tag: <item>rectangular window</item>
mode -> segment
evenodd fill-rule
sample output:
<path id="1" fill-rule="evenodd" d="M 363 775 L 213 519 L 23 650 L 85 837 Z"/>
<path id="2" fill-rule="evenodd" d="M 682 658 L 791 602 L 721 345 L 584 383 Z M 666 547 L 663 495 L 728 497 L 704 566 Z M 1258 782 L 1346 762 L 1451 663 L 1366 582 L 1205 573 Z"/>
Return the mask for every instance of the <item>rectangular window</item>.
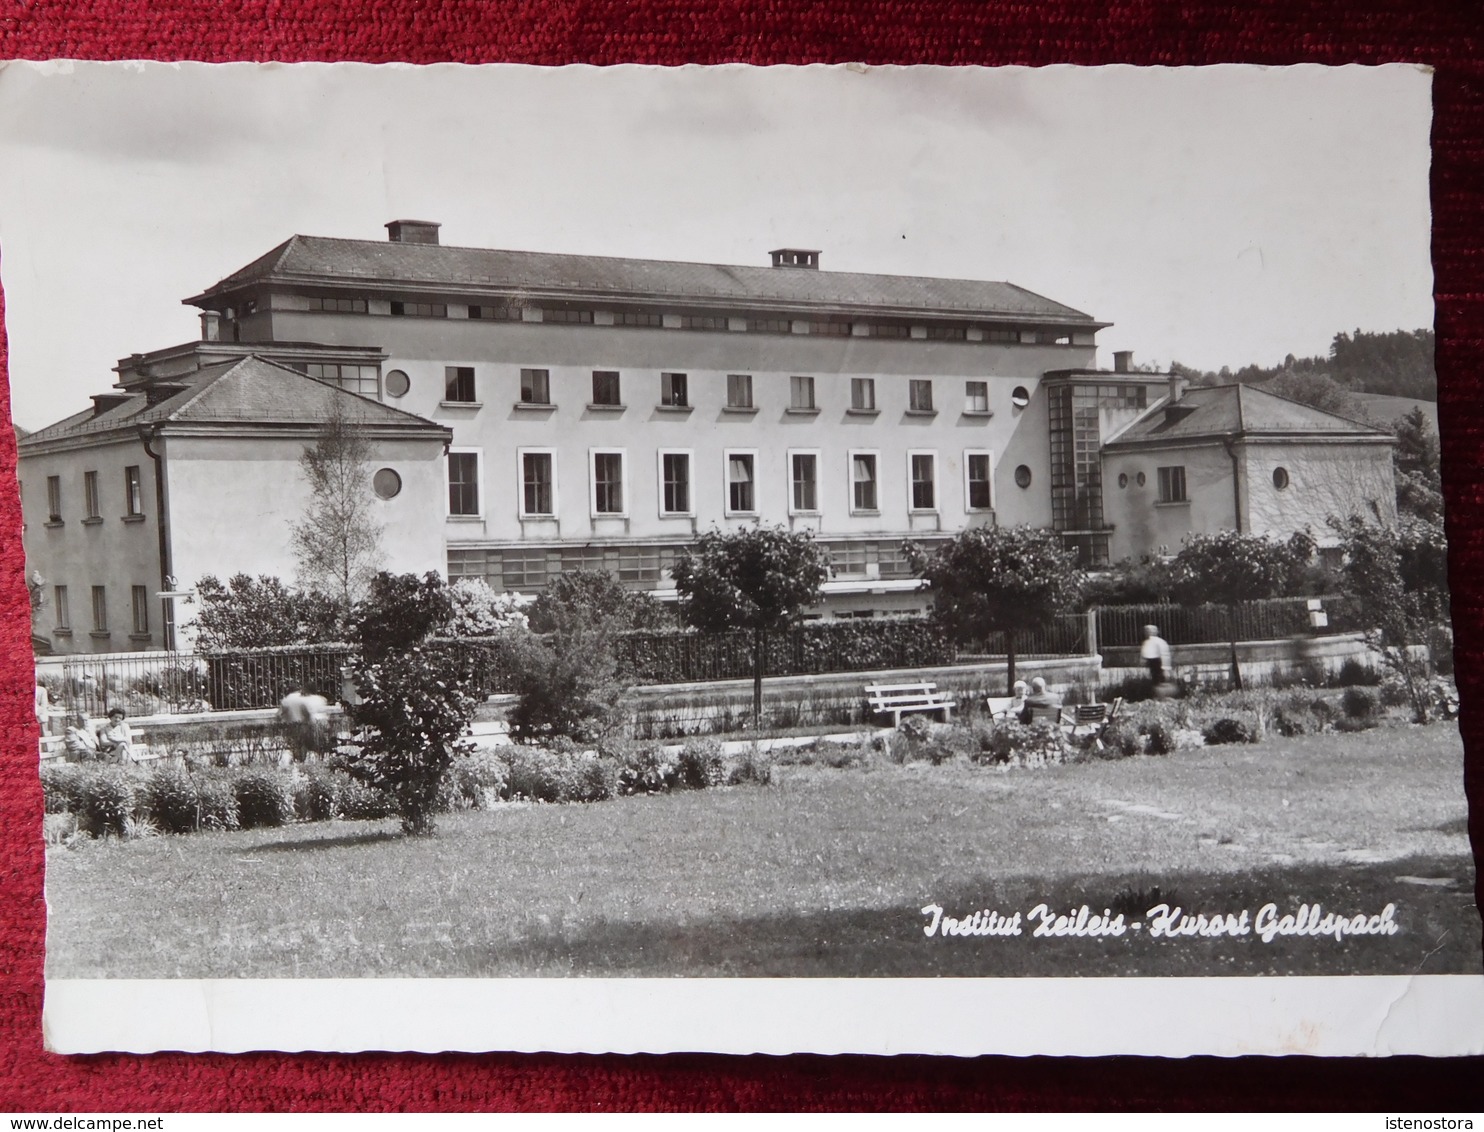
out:
<path id="1" fill-rule="evenodd" d="M 729 322 L 727 316 L 704 316 L 686 315 L 681 317 L 681 328 L 691 330 L 727 330 Z"/>
<path id="2" fill-rule="evenodd" d="M 1184 466 L 1169 466 L 1157 468 L 1159 495 L 1159 502 L 1164 503 L 1187 502 L 1186 475 Z"/>
<path id="3" fill-rule="evenodd" d="M 104 633 L 108 632 L 108 617 L 106 591 L 106 586 L 96 585 L 91 588 L 92 604 L 93 632 Z"/>
<path id="4" fill-rule="evenodd" d="M 600 451 L 592 454 L 593 512 L 598 515 L 622 515 L 625 511 L 623 465 L 623 456 L 622 452 Z"/>
<path id="5" fill-rule="evenodd" d="M 730 452 L 726 454 L 728 498 L 727 508 L 728 514 L 749 514 L 756 511 L 755 477 L 755 455 L 751 453 Z"/>
<path id="6" fill-rule="evenodd" d="M 596 405 L 617 406 L 622 404 L 620 388 L 620 374 L 616 371 L 600 371 L 592 371 L 592 403 Z"/>
<path id="7" fill-rule="evenodd" d="M 984 381 L 966 381 L 965 411 L 969 412 L 982 413 L 989 411 L 989 402 L 988 383 Z"/>
<path id="8" fill-rule="evenodd" d="M 791 453 L 790 458 L 791 501 L 793 513 L 812 513 L 818 511 L 818 484 L 817 480 L 818 456 L 814 453 Z"/>
<path id="9" fill-rule="evenodd" d="M 747 326 L 749 332 L 780 333 L 790 333 L 792 329 L 792 321 L 785 319 L 748 319 Z"/>
<path id="10" fill-rule="evenodd" d="M 1020 339 L 1020 334 L 1018 330 L 1011 328 L 990 328 L 985 333 L 986 341 L 1001 343 L 1018 343 Z"/>
<path id="11" fill-rule="evenodd" d="M 143 504 L 141 470 L 139 466 L 129 466 L 124 469 L 125 479 L 127 516 L 139 516 L 143 514 Z"/>
<path id="12" fill-rule="evenodd" d="M 655 313 L 635 312 L 618 312 L 615 316 L 615 325 L 630 327 L 663 327 L 663 315 Z"/>
<path id="13" fill-rule="evenodd" d="M 851 378 L 851 409 L 858 411 L 876 411 L 875 381 L 871 378 Z"/>
<path id="14" fill-rule="evenodd" d="M 545 369 L 532 369 L 522 368 L 521 372 L 520 400 L 522 404 L 550 405 L 549 371 Z"/>
<path id="15" fill-rule="evenodd" d="M 661 373 L 661 405 L 676 407 L 688 407 L 688 379 L 686 373 Z"/>
<path id="16" fill-rule="evenodd" d="M 797 410 L 812 410 L 816 409 L 815 396 L 815 385 L 813 376 L 793 376 L 790 380 L 791 395 L 790 408 Z"/>
<path id="17" fill-rule="evenodd" d="M 55 625 L 56 630 L 70 632 L 71 628 L 68 589 L 66 585 L 56 585 L 54 589 Z"/>
<path id="18" fill-rule="evenodd" d="M 877 469 L 877 456 L 873 453 L 851 453 L 850 458 L 852 494 L 852 509 L 857 512 L 873 512 L 878 510 Z"/>
<path id="19" fill-rule="evenodd" d="M 993 505 L 991 454 L 985 451 L 965 451 L 966 501 L 967 509 L 972 511 L 991 510 Z"/>
<path id="20" fill-rule="evenodd" d="M 523 451 L 521 455 L 522 497 L 522 516 L 554 516 L 554 455 L 550 452 Z"/>
<path id="21" fill-rule="evenodd" d="M 909 383 L 909 410 L 917 412 L 933 412 L 932 380 L 928 379 L 912 379 Z"/>
<path id="22" fill-rule="evenodd" d="M 546 323 L 587 324 L 593 323 L 593 312 L 589 310 L 562 310 L 542 309 L 542 321 Z"/>
<path id="23" fill-rule="evenodd" d="M 927 340 L 952 341 L 962 341 L 966 339 L 966 328 L 953 326 L 930 326 L 926 328 Z"/>
<path id="24" fill-rule="evenodd" d="M 62 493 L 60 476 L 47 476 L 48 522 L 62 522 Z"/>
<path id="25" fill-rule="evenodd" d="M 307 376 L 337 384 L 348 391 L 374 398 L 379 394 L 379 372 L 376 366 L 340 363 L 305 363 L 301 369 Z"/>
<path id="26" fill-rule="evenodd" d="M 147 635 L 149 631 L 149 597 L 147 587 L 140 585 L 131 586 L 131 599 L 133 627 L 132 631 L 134 635 L 139 636 Z"/>
<path id="27" fill-rule="evenodd" d="M 510 304 L 493 305 L 485 304 L 483 305 L 469 305 L 468 310 L 468 317 L 473 320 L 521 320 L 520 308 Z"/>
<path id="28" fill-rule="evenodd" d="M 445 370 L 445 391 L 444 402 L 472 403 L 477 401 L 476 391 L 475 372 L 474 367 L 458 366 L 447 366 Z"/>
<path id="29" fill-rule="evenodd" d="M 754 407 L 753 397 L 752 374 L 727 374 L 727 407 L 732 408 L 750 409 Z"/>
<path id="30" fill-rule="evenodd" d="M 99 494 L 98 472 L 94 470 L 84 472 L 84 490 L 86 518 L 91 519 L 101 518 Z"/>
<path id="31" fill-rule="evenodd" d="M 847 322 L 825 321 L 811 321 L 809 333 L 813 336 L 847 337 L 851 335 L 851 324 Z"/>
<path id="32" fill-rule="evenodd" d="M 909 454 L 909 468 L 911 508 L 916 511 L 936 511 L 936 453 L 915 452 Z"/>
<path id="33" fill-rule="evenodd" d="M 479 456 L 477 452 L 461 452 L 455 451 L 448 454 L 449 514 L 455 516 L 476 516 L 480 514 Z"/>
<path id="34" fill-rule="evenodd" d="M 367 313 L 367 301 L 363 299 L 336 297 L 311 297 L 309 301 L 309 310 L 320 312 L 347 313 Z M 243 314 L 252 313 L 244 310 Z"/>
<path id="35" fill-rule="evenodd" d="M 393 316 L 436 318 L 447 318 L 447 304 L 401 301 L 395 300 L 390 303 L 390 311 Z"/>
<path id="36" fill-rule="evenodd" d="M 690 453 L 661 452 L 662 512 L 666 514 L 691 514 L 690 463 Z"/>
<path id="37" fill-rule="evenodd" d="M 504 551 L 502 555 L 502 585 L 507 590 L 521 591 L 539 589 L 546 585 L 549 571 L 548 556 L 545 550 L 514 549 Z"/>
<path id="38" fill-rule="evenodd" d="M 893 324 L 875 323 L 870 326 L 871 337 L 899 339 L 904 339 L 910 337 L 910 327 L 905 324 Z"/>

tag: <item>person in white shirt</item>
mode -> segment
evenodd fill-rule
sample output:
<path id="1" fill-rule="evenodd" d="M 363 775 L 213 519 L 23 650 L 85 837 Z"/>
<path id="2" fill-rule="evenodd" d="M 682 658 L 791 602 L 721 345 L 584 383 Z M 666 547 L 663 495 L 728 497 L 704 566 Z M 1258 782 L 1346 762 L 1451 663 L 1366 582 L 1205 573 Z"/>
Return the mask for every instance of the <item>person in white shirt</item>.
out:
<path id="1" fill-rule="evenodd" d="M 321 752 L 330 748 L 329 706 L 326 698 L 301 688 L 289 693 L 280 701 L 279 720 L 285 725 L 290 748 L 294 761 L 303 762 L 311 751 Z"/>
<path id="2" fill-rule="evenodd" d="M 1143 626 L 1144 638 L 1141 645 L 1140 656 L 1148 671 L 1153 685 L 1157 689 L 1168 681 L 1167 671 L 1172 667 L 1171 650 L 1169 644 L 1159 636 L 1158 626 L 1152 625 Z"/>

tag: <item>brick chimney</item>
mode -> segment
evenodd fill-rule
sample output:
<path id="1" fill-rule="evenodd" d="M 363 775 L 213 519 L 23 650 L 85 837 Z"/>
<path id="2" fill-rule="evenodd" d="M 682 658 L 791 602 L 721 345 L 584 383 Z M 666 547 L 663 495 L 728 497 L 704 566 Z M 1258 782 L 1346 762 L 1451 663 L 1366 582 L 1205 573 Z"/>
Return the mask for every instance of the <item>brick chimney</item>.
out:
<path id="1" fill-rule="evenodd" d="M 438 245 L 440 224 L 436 222 L 406 219 L 401 219 L 386 223 L 389 242 L 430 245 Z"/>

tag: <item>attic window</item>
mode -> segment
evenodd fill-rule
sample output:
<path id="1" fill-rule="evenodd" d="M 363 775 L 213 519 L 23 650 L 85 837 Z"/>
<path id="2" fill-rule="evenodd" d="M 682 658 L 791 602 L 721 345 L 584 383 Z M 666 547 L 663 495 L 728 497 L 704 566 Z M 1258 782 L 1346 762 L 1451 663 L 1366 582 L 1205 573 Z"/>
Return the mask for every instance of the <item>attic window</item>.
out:
<path id="1" fill-rule="evenodd" d="M 442 303 L 428 303 L 393 300 L 390 305 L 390 309 L 393 316 L 433 318 L 447 318 L 447 305 Z"/>

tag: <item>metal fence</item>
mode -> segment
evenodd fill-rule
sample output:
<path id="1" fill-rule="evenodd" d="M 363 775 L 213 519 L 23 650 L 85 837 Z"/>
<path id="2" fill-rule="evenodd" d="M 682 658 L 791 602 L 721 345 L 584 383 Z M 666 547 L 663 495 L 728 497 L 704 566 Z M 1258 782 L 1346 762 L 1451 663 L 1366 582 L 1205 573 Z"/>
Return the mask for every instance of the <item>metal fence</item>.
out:
<path id="1" fill-rule="evenodd" d="M 1231 607 L 1212 604 L 1193 606 L 1166 604 L 1101 607 L 1095 610 L 1098 648 L 1138 646 L 1142 641 L 1144 625 L 1156 625 L 1160 635 L 1172 645 L 1284 639 L 1299 636 L 1336 634 L 1365 628 L 1361 612 L 1352 599 L 1341 597 L 1318 598 L 1326 625 L 1313 625 L 1309 598 L 1284 598 L 1243 602 Z"/>

